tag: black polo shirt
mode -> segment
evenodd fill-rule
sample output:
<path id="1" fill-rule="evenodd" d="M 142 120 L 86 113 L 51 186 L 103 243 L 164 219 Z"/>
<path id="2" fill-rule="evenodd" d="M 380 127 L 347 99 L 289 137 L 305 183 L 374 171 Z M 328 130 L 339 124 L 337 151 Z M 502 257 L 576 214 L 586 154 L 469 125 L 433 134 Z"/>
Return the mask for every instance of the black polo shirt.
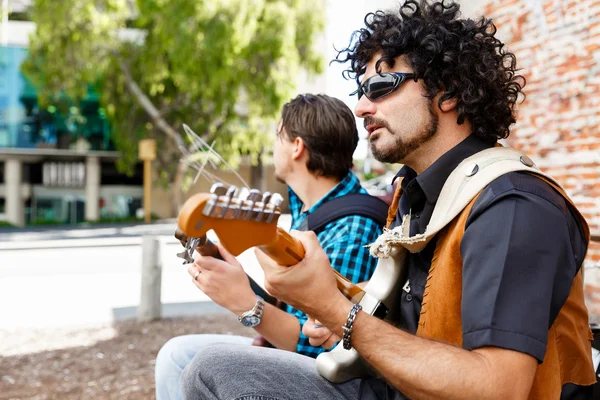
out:
<path id="1" fill-rule="evenodd" d="M 462 323 L 463 347 L 470 350 L 490 346 L 505 348 L 529 354 L 542 363 L 545 354 L 548 331 L 569 294 L 573 280 L 581 265 L 587 249 L 587 244 L 579 223 L 562 197 L 551 187 L 540 179 L 525 173 L 513 172 L 499 177 L 484 189 L 471 210 L 460 247 L 463 261 Z M 411 212 L 410 235 L 416 235 L 425 231 L 444 183 L 450 174 L 463 159 L 492 146 L 472 135 L 441 157 L 419 176 L 405 165 L 396 176 L 402 179 L 403 194 L 400 199 L 397 217 L 392 226 L 398 226 L 403 216 Z M 401 320 L 397 322 L 406 331 L 416 333 L 426 280 L 436 244 L 435 236 L 424 250 L 407 256 L 408 280 L 400 297 Z M 390 387 L 384 388 L 369 380 L 364 382 L 363 398 L 382 398 L 375 393 L 388 393 L 384 398 L 399 398 L 397 393 L 390 397 Z"/>

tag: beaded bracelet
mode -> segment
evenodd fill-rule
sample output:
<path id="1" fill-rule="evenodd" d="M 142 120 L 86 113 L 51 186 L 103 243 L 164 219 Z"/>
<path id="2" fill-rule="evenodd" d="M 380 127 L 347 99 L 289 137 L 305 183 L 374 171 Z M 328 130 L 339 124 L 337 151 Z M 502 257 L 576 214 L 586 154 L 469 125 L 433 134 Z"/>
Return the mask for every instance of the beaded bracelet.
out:
<path id="1" fill-rule="evenodd" d="M 358 304 L 354 304 L 348 315 L 347 319 L 346 324 L 342 327 L 344 331 L 343 336 L 343 348 L 349 351 L 352 347 L 350 342 L 353 325 L 355 319 L 357 314 L 363 307 Z"/>

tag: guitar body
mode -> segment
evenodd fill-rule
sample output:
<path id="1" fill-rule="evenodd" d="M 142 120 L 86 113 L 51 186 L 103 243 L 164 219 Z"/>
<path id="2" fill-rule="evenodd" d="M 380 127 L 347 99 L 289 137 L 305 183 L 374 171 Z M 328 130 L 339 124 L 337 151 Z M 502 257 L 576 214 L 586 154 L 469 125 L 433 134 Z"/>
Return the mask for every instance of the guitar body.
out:
<path id="1" fill-rule="evenodd" d="M 407 252 L 403 247 L 397 247 L 392 250 L 390 258 L 379 259 L 374 274 L 364 289 L 366 293 L 358 303 L 363 307 L 361 311 L 375 315 L 381 302 L 388 308 L 387 318 L 393 317 L 395 313 L 395 306 L 398 301 L 397 297 L 406 278 L 405 271 L 405 259 Z M 368 366 L 355 349 L 345 350 L 341 342 L 332 351 L 320 354 L 316 360 L 317 371 L 325 378 L 334 383 L 340 383 L 355 378 L 373 375 Z"/>

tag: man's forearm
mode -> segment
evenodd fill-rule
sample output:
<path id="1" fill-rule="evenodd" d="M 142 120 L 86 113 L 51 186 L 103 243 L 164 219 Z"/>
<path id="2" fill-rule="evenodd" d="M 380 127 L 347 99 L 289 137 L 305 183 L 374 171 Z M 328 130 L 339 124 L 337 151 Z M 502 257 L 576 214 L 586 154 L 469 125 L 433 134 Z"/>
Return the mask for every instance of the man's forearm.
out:
<path id="1" fill-rule="evenodd" d="M 502 383 L 506 377 L 498 365 L 492 365 L 485 353 L 496 349 L 487 349 L 482 352 L 466 350 L 446 344 L 425 339 L 405 332 L 364 312 L 359 312 L 354 322 L 351 338 L 351 344 L 388 382 L 412 399 L 462 399 L 466 398 L 489 399 L 507 398 L 516 399 L 527 397 L 533 377 L 530 373 L 522 373 L 521 382 L 511 382 L 507 385 Z M 344 335 L 341 327 L 345 322 L 351 305 L 347 303 L 328 317 L 322 316 L 329 328 L 339 335 Z M 502 352 L 511 352 L 507 350 L 497 349 Z"/>
<path id="2" fill-rule="evenodd" d="M 296 351 L 298 341 L 300 334 L 300 325 L 298 319 L 294 316 L 270 304 L 266 304 L 263 312 L 263 316 L 260 324 L 254 329 L 274 346 L 279 349 L 292 351 Z"/>

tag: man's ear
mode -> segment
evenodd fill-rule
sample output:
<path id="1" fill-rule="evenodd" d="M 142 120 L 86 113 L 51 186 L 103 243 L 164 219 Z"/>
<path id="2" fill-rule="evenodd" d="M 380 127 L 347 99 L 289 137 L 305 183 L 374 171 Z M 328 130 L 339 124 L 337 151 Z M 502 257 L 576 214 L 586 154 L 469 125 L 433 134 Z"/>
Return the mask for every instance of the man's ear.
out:
<path id="1" fill-rule="evenodd" d="M 453 110 L 455 107 L 456 109 L 457 102 L 457 98 L 455 97 L 453 97 L 449 99 L 442 102 L 440 106 L 440 108 L 443 112 L 447 112 Z"/>
<path id="2" fill-rule="evenodd" d="M 305 152 L 306 150 L 303 140 L 299 137 L 294 138 L 294 147 L 292 153 L 292 158 L 293 160 L 297 160 L 301 158 Z"/>

